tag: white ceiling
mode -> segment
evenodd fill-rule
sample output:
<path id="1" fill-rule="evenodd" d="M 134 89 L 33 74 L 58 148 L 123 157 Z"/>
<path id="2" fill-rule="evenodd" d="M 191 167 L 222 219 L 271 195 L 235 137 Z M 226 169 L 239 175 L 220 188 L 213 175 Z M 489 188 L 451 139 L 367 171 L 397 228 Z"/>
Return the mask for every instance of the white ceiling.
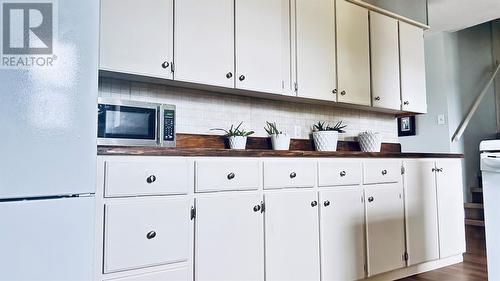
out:
<path id="1" fill-rule="evenodd" d="M 431 33 L 435 33 L 445 31 L 453 32 L 459 30 L 496 19 L 500 18 L 500 0 L 428 0 L 428 16 L 431 29 L 426 32 Z"/>

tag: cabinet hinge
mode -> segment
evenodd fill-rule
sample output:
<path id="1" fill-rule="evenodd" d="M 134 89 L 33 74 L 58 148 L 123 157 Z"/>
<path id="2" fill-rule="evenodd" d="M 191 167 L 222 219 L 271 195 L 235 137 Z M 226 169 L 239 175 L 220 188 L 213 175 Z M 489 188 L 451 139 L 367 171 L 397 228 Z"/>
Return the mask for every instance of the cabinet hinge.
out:
<path id="1" fill-rule="evenodd" d="M 265 205 L 264 201 L 261 201 L 261 205 L 260 203 L 261 209 L 261 213 L 264 213 L 265 211 Z"/>
<path id="2" fill-rule="evenodd" d="M 296 81 L 294 84 L 294 91 L 297 92 L 298 92 L 298 84 Z"/>
<path id="3" fill-rule="evenodd" d="M 408 261 L 409 259 L 409 255 L 406 251 L 403 255 L 403 259 L 404 261 Z"/>
<path id="4" fill-rule="evenodd" d="M 282 89 L 285 89 L 285 81 L 282 80 Z"/>
<path id="5" fill-rule="evenodd" d="M 401 166 L 401 175 L 404 175 L 405 173 L 405 167 L 403 166 Z"/>
<path id="6" fill-rule="evenodd" d="M 365 274 L 368 274 L 368 269 L 367 264 L 363 264 L 365 265 L 363 266 Z"/>
<path id="7" fill-rule="evenodd" d="M 190 216 L 191 220 L 194 220 L 196 217 L 196 209 L 193 205 L 191 208 Z"/>
<path id="8" fill-rule="evenodd" d="M 174 62 L 171 62 L 171 72 L 174 73 L 175 71 L 175 66 Z"/>

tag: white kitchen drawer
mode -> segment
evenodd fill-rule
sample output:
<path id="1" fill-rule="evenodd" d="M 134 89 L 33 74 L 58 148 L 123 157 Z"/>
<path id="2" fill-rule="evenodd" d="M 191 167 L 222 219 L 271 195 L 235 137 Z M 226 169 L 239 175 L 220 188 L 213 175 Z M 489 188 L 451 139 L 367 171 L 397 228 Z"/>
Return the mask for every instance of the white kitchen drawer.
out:
<path id="1" fill-rule="evenodd" d="M 172 199 L 163 198 L 142 200 L 133 203 L 127 202 L 105 204 L 104 255 L 104 273 L 108 273 L 171 263 L 187 261 L 190 255 L 190 223 L 190 200 L 186 198 Z"/>
<path id="2" fill-rule="evenodd" d="M 316 162 L 314 161 L 300 159 L 302 160 L 284 160 L 268 161 L 264 162 L 264 188 L 267 189 L 279 188 L 296 187 L 312 187 L 315 185 L 316 177 Z"/>
<path id="3" fill-rule="evenodd" d="M 362 168 L 361 161 L 330 160 L 320 161 L 318 166 L 319 172 L 319 187 L 332 186 L 359 185 L 362 179 Z"/>
<path id="4" fill-rule="evenodd" d="M 140 274 L 123 277 L 111 279 L 105 279 L 111 281 L 186 281 L 191 280 L 190 275 L 189 266 L 184 266 L 182 267 L 174 268 L 167 270 L 153 272 L 142 274 Z"/>
<path id="5" fill-rule="evenodd" d="M 178 159 L 171 159 L 169 160 L 154 161 L 142 160 L 107 160 L 105 164 L 105 197 L 119 197 L 145 195 L 188 194 L 189 186 L 190 166 L 188 160 Z"/>
<path id="6" fill-rule="evenodd" d="M 255 160 L 241 160 L 208 160 L 196 161 L 196 192 L 224 191 L 237 190 L 253 190 L 258 189 L 261 185 L 261 165 L 259 161 Z"/>
<path id="7" fill-rule="evenodd" d="M 366 161 L 363 166 L 364 176 L 363 184 L 392 183 L 400 182 L 402 179 L 401 171 L 402 165 L 402 161 L 398 160 L 374 160 L 370 161 Z"/>

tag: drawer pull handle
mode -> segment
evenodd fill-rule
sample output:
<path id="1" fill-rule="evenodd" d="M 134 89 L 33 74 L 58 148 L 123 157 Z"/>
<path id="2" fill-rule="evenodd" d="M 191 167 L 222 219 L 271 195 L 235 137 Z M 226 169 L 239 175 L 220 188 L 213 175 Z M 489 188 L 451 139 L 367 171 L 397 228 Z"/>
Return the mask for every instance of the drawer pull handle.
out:
<path id="1" fill-rule="evenodd" d="M 253 211 L 255 212 L 259 212 L 261 210 L 261 206 L 260 205 L 256 205 L 253 207 Z"/>
<path id="2" fill-rule="evenodd" d="M 368 202 L 373 202 L 374 201 L 374 197 L 369 197 L 368 200 Z"/>
<path id="3" fill-rule="evenodd" d="M 235 174 L 231 172 L 231 173 L 228 174 L 227 177 L 228 180 L 231 180 L 235 178 Z"/>
<path id="4" fill-rule="evenodd" d="M 330 201 L 326 200 L 325 202 L 324 200 L 324 206 L 327 207 L 330 205 Z"/>
<path id="5" fill-rule="evenodd" d="M 146 236 L 149 240 L 154 238 L 156 237 L 156 233 L 155 231 L 152 231 L 148 232 Z"/>
<path id="6" fill-rule="evenodd" d="M 383 176 L 387 175 L 387 170 L 382 170 L 382 175 L 385 175 Z"/>
<path id="7" fill-rule="evenodd" d="M 290 178 L 293 179 L 297 176 L 295 172 L 291 172 L 293 173 L 290 173 Z"/>
<path id="8" fill-rule="evenodd" d="M 316 207 L 318 203 L 317 201 L 312 201 L 311 204 L 312 207 Z"/>
<path id="9" fill-rule="evenodd" d="M 346 176 L 346 172 L 345 171 L 341 171 L 340 174 L 341 178 L 342 177 Z"/>
<path id="10" fill-rule="evenodd" d="M 162 63 L 162 68 L 165 69 L 169 67 L 170 66 L 169 62 L 166 61 Z"/>
<path id="11" fill-rule="evenodd" d="M 146 180 L 147 183 L 150 184 L 155 182 L 156 180 L 156 176 L 154 175 L 150 175 Z"/>

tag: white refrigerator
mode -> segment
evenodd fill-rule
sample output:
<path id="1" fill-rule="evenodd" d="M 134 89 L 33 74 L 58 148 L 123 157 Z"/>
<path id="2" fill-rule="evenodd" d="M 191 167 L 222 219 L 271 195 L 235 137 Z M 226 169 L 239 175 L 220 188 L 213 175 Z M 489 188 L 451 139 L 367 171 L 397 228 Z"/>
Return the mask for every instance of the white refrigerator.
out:
<path id="1" fill-rule="evenodd" d="M 29 280 L 47 280 L 54 281 L 91 280 L 93 275 L 95 182 L 96 166 L 96 127 L 97 105 L 99 0 L 65 0 L 15 1 L 0 0 L 0 196 L 0 281 Z"/>

